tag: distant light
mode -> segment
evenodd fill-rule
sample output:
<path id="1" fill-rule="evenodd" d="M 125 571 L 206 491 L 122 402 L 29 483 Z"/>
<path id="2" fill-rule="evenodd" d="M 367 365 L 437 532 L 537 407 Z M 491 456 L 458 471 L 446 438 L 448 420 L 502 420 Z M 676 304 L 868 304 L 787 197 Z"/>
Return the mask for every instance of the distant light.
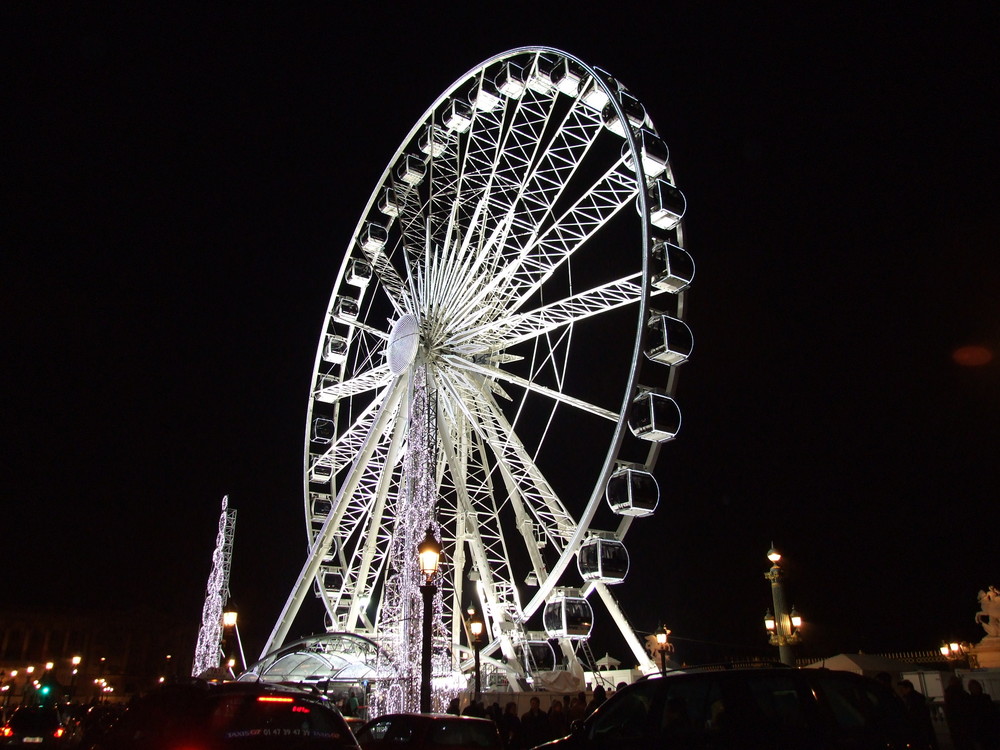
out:
<path id="1" fill-rule="evenodd" d="M 964 367 L 976 367 L 985 365 L 991 362 L 993 358 L 993 353 L 988 347 L 977 345 L 968 345 L 960 347 L 953 351 L 952 356 L 953 361 L 957 364 Z"/>

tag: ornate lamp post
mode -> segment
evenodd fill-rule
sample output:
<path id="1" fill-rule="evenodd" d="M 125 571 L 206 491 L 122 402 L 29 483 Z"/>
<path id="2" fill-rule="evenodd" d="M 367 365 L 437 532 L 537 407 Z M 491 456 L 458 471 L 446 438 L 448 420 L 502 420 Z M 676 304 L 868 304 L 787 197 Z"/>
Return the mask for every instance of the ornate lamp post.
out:
<path id="1" fill-rule="evenodd" d="M 470 618 L 469 628 L 470 630 L 475 661 L 475 681 L 474 700 L 479 702 L 481 695 L 481 673 L 480 654 L 483 644 L 483 637 L 484 624 L 481 618 L 478 617 L 474 608 L 470 608 L 469 612 Z"/>
<path id="2" fill-rule="evenodd" d="M 660 629 L 656 631 L 655 636 L 657 644 L 657 650 L 660 656 L 661 668 L 661 674 L 665 674 L 667 670 L 667 654 L 675 649 L 673 645 L 668 642 L 668 638 L 671 631 L 662 625 Z"/>
<path id="3" fill-rule="evenodd" d="M 426 537 L 418 546 L 418 555 L 420 570 L 426 580 L 420 588 L 423 599 L 422 642 L 420 696 L 420 713 L 427 713 L 431 711 L 432 632 L 433 605 L 436 587 L 433 583 L 433 578 L 437 571 L 441 553 L 441 546 L 434 536 L 432 528 L 428 528 Z"/>
<path id="4" fill-rule="evenodd" d="M 971 648 L 969 643 L 951 641 L 953 642 L 943 642 L 939 649 L 942 655 L 948 662 L 953 671 L 959 667 L 960 663 L 964 661 L 969 668 L 975 668 L 974 659 L 971 653 Z"/>
<path id="5" fill-rule="evenodd" d="M 70 700 L 75 699 L 76 683 L 80 665 L 82 661 L 82 656 L 76 655 L 71 658 L 72 671 L 71 669 L 70 692 Z"/>
<path id="6" fill-rule="evenodd" d="M 803 622 L 794 607 L 788 612 L 781 582 L 781 570 L 778 564 L 782 556 L 772 545 L 767 554 L 767 558 L 773 565 L 764 577 L 771 582 L 773 613 L 769 609 L 765 615 L 765 627 L 769 635 L 769 642 L 779 647 L 779 658 L 781 662 L 790 666 L 795 666 L 791 647 L 801 642 L 800 628 Z"/>
<path id="7" fill-rule="evenodd" d="M 246 671 L 246 662 L 238 627 L 238 615 L 236 611 L 230 610 L 223 612 L 223 635 L 222 639 L 224 647 L 224 653 L 227 660 L 235 662 L 235 655 L 230 648 L 226 648 L 229 644 L 227 635 L 228 631 L 233 633 L 242 671 Z"/>

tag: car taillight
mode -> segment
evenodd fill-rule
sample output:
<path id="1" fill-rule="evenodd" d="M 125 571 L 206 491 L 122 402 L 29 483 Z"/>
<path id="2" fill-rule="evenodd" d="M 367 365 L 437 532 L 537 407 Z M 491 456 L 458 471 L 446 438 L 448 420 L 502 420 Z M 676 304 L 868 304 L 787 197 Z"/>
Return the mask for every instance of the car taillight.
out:
<path id="1" fill-rule="evenodd" d="M 290 697 L 270 696 L 259 696 L 257 699 L 258 702 L 271 703 L 293 703 L 294 699 Z"/>

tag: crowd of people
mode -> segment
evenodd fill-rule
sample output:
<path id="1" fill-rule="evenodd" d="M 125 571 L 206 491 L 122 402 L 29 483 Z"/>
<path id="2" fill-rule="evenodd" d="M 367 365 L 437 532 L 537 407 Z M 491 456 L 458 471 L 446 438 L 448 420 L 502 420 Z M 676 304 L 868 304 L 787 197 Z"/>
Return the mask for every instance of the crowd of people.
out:
<path id="1" fill-rule="evenodd" d="M 595 687 L 589 702 L 585 693 L 553 697 L 547 709 L 543 710 L 539 696 L 530 697 L 529 710 L 519 715 L 517 702 L 507 702 L 503 709 L 497 701 L 488 706 L 480 701 L 472 701 L 461 714 L 471 716 L 477 716 L 492 719 L 497 725 L 505 750 L 524 750 L 570 734 L 572 722 L 584 719 L 606 701 L 608 696 L 606 689 L 600 685 Z M 448 712 L 457 714 L 459 705 L 456 698 Z"/>
<path id="2" fill-rule="evenodd" d="M 944 692 L 944 713 L 951 742 L 954 750 L 1000 750 L 1000 708 L 983 689 L 982 685 L 977 679 L 969 679 L 967 691 L 958 675 L 952 675 Z M 916 723 L 920 727 L 932 748 L 939 748 L 932 720 L 932 705 L 923 694 L 918 692 L 910 680 L 903 680 L 896 684 L 896 691 Z M 891 679 L 884 673 L 877 676 L 879 681 L 891 686 Z"/>

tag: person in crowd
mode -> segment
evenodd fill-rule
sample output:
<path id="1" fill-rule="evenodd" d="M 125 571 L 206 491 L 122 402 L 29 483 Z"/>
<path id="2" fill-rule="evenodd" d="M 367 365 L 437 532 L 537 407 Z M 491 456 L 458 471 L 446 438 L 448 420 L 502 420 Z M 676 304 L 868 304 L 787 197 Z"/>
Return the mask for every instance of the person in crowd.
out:
<path id="1" fill-rule="evenodd" d="M 968 683 L 970 724 L 970 730 L 978 750 L 1000 750 L 1000 712 L 990 696 L 983 691 L 982 685 L 977 679 L 970 679 Z"/>
<path id="2" fill-rule="evenodd" d="M 944 692 L 945 704 L 945 713 L 952 742 L 955 750 L 974 750 L 974 742 L 972 738 L 972 725 L 970 713 L 970 695 L 964 688 L 960 678 L 956 675 L 952 675 Z"/>
<path id="3" fill-rule="evenodd" d="M 468 716 L 486 718 L 487 714 L 484 702 L 472 700 L 462 713 L 463 716 Z"/>
<path id="4" fill-rule="evenodd" d="M 584 693 L 580 692 L 571 702 L 568 708 L 567 717 L 570 723 L 584 719 L 587 714 L 586 710 L 587 706 L 586 697 Z"/>
<path id="5" fill-rule="evenodd" d="M 524 750 L 521 723 L 517 711 L 517 706 L 516 702 L 507 702 L 505 709 L 499 728 L 505 750 Z"/>
<path id="6" fill-rule="evenodd" d="M 531 696 L 529 703 L 529 710 L 521 716 L 521 730 L 525 748 L 532 748 L 551 739 L 548 715 L 541 711 L 539 697 Z"/>
<path id="7" fill-rule="evenodd" d="M 589 715 L 606 702 L 607 697 L 605 688 L 601 685 L 594 687 L 593 696 L 590 702 L 586 707 L 586 715 Z"/>
<path id="8" fill-rule="evenodd" d="M 917 691 L 910 680 L 901 680 L 897 686 L 897 692 L 921 733 L 923 740 L 936 750 L 938 746 L 931 717 L 930 709 L 926 697 Z"/>
<path id="9" fill-rule="evenodd" d="M 558 699 L 554 699 L 548 713 L 550 735 L 552 739 L 558 739 L 569 735 L 571 731 L 566 711 L 564 709 L 564 703 Z"/>

